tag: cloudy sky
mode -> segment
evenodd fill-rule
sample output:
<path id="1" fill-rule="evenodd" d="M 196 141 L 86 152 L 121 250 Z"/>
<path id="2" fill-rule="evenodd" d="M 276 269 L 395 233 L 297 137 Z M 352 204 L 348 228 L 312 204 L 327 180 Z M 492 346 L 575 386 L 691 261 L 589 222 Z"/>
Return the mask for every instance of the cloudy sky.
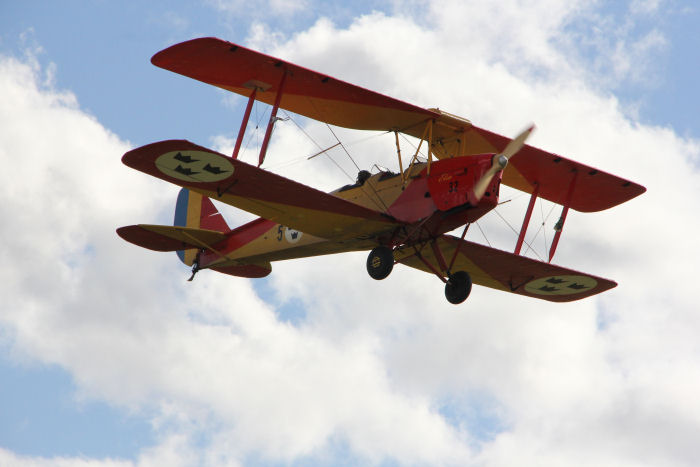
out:
<path id="1" fill-rule="evenodd" d="M 203 0 L 199 2 L 3 2 L 0 8 L 0 160 L 4 169 L 0 191 L 0 260 L 0 465 L 37 466 L 266 465 L 458 465 L 695 466 L 700 458 L 700 315 L 695 294 L 700 223 L 695 204 L 700 195 L 699 11 L 696 3 L 672 0 L 590 1 L 364 1 L 352 2 Z M 366 276 L 363 253 L 275 263 L 270 277 L 254 281 L 201 272 L 193 283 L 175 255 L 150 252 L 121 241 L 113 231 L 122 224 L 170 222 L 178 188 L 123 167 L 119 157 L 131 148 L 163 139 L 182 138 L 217 149 L 230 149 L 246 100 L 152 66 L 150 56 L 175 42 L 215 35 L 421 106 L 435 106 L 503 134 L 514 134 L 530 122 L 538 124 L 532 144 L 640 182 L 649 191 L 640 198 L 600 214 L 571 213 L 554 262 L 615 280 L 621 285 L 602 295 L 561 306 L 475 287 L 467 302 L 456 307 L 446 303 L 439 280 L 398 266 L 389 278 L 378 283 Z M 347 183 L 347 176 L 326 157 L 303 162 L 317 147 L 290 121 L 279 123 L 266 167 L 324 190 Z M 356 162 L 366 168 L 377 162 L 395 169 L 392 137 L 341 131 Z M 517 237 L 499 215 L 491 214 L 467 238 L 511 250 Z M 543 255 L 558 211 L 543 203 L 534 212 L 528 256 Z M 528 198 L 511 191 L 499 213 L 514 226 L 520 223 Z M 333 139 L 324 126 L 291 116 L 321 147 Z M 250 217 L 231 208 L 221 207 L 231 226 Z M 331 154 L 350 175 L 356 170 L 342 153 Z M 241 155 L 254 161 L 254 150 Z"/>

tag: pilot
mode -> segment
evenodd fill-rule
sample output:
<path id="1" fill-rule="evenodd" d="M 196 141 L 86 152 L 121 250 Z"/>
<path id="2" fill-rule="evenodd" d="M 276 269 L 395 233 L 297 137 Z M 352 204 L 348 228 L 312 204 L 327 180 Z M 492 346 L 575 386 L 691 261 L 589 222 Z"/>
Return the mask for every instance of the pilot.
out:
<path id="1" fill-rule="evenodd" d="M 357 176 L 357 179 L 355 185 L 358 186 L 362 186 L 365 182 L 365 181 L 371 177 L 371 173 L 369 171 L 365 170 L 360 170 Z"/>

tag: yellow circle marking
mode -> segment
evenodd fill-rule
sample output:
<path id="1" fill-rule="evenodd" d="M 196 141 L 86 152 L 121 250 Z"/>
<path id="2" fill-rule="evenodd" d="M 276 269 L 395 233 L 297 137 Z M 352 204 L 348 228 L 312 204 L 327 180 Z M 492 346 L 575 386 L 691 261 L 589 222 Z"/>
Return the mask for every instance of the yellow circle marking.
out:
<path id="1" fill-rule="evenodd" d="M 156 159 L 155 164 L 159 171 L 167 175 L 188 182 L 213 182 L 225 179 L 231 176 L 234 171 L 234 166 L 230 161 L 220 155 L 208 152 L 187 150 L 183 151 L 174 151 L 163 154 Z"/>
<path id="2" fill-rule="evenodd" d="M 597 286 L 597 281 L 591 277 L 578 275 L 562 275 L 560 276 L 553 276 L 536 279 L 525 285 L 525 289 L 528 293 L 540 295 L 571 295 L 589 291 Z"/>

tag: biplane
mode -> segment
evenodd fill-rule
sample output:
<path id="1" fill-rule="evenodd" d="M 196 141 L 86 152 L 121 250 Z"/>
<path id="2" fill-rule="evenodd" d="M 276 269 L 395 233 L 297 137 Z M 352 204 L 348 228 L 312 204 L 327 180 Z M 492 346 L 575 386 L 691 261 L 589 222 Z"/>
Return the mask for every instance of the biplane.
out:
<path id="1" fill-rule="evenodd" d="M 366 264 L 368 275 L 377 280 L 387 278 L 396 263 L 428 272 L 444 282 L 447 301 L 457 304 L 468 298 L 473 283 L 507 292 L 557 302 L 577 300 L 611 289 L 618 284 L 610 280 L 551 264 L 570 208 L 584 213 L 608 209 L 644 193 L 644 186 L 526 144 L 532 126 L 512 140 L 478 127 L 466 119 L 435 109 L 422 108 L 217 38 L 199 38 L 171 46 L 151 57 L 154 65 L 249 98 L 231 157 L 184 140 L 166 140 L 128 151 L 121 160 L 127 166 L 182 187 L 176 202 L 174 226 L 141 224 L 118 228 L 117 233 L 125 240 L 151 250 L 176 252 L 181 260 L 193 269 L 190 279 L 203 268 L 248 279 L 270 275 L 272 261 L 364 250 L 369 252 Z M 395 134 L 399 171 L 359 172 L 356 182 L 327 193 L 288 179 L 262 168 L 279 108 L 338 127 L 382 131 Z M 501 183 L 527 193 L 531 197 L 512 253 L 464 239 L 469 226 L 498 205 Z M 521 250 L 536 199 L 541 198 L 563 206 L 546 262 L 522 255 Z M 272 106 L 256 166 L 237 158 L 255 100 Z M 232 230 L 210 200 L 215 199 L 261 217 Z M 414 156 L 405 165 L 401 155 L 399 133 L 419 139 Z M 428 156 L 418 157 L 422 144 Z M 461 237 L 447 234 L 461 229 Z"/>

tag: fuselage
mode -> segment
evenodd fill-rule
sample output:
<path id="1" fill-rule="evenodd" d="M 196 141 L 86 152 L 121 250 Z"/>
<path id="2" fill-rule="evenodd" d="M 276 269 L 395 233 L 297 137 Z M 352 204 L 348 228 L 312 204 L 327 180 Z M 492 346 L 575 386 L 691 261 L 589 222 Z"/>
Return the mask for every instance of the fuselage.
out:
<path id="1" fill-rule="evenodd" d="M 322 238 L 298 231 L 266 219 L 259 218 L 232 230 L 225 241 L 218 245 L 215 251 L 203 251 L 199 258 L 199 268 L 218 268 L 248 264 L 264 264 L 275 261 L 351 251 L 369 250 L 379 245 L 395 246 L 416 244 L 426 242 L 467 223 L 473 222 L 497 205 L 500 176 L 494 178 L 485 196 L 477 202 L 472 197 L 473 185 L 490 165 L 492 155 L 483 155 L 456 158 L 433 162 L 429 173 L 427 163 L 414 164 L 401 174 L 383 171 L 329 193 L 363 207 L 381 212 L 397 222 L 396 229 L 376 236 L 358 237 L 339 241 Z"/>

